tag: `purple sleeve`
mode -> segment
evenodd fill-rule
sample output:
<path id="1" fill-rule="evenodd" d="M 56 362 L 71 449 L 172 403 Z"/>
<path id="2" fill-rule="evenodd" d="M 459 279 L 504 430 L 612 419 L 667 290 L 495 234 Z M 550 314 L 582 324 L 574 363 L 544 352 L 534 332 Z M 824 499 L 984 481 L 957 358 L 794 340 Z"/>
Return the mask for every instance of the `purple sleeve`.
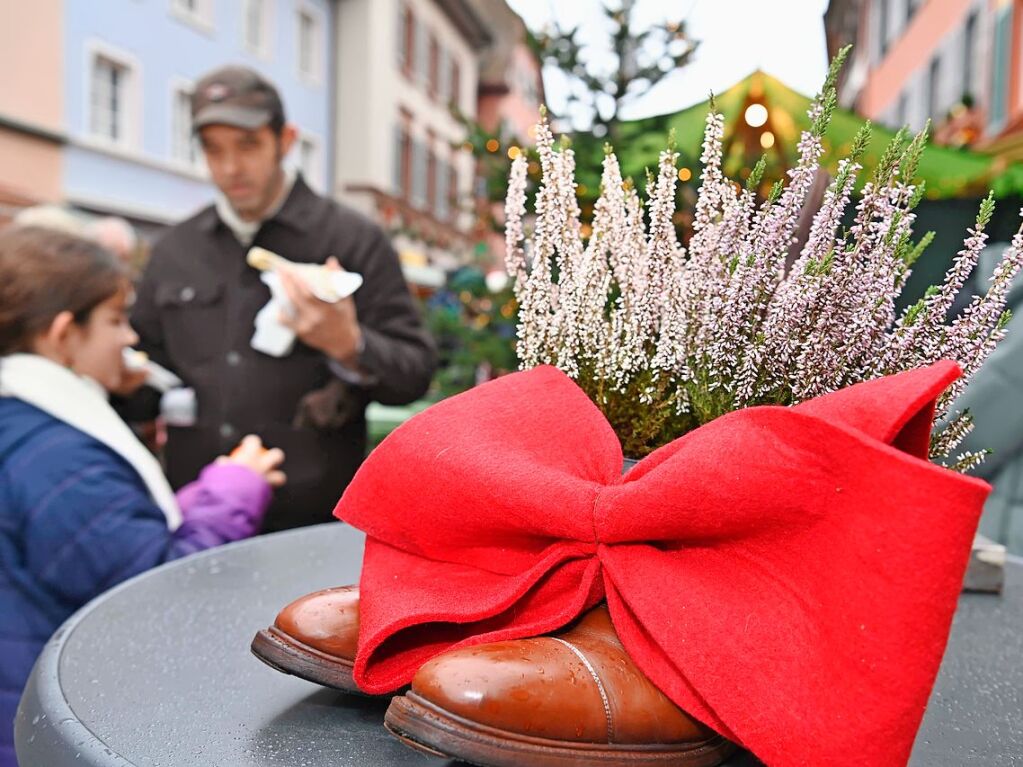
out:
<path id="1" fill-rule="evenodd" d="M 207 465 L 197 480 L 178 490 L 177 497 L 184 521 L 173 535 L 177 541 L 194 551 L 249 537 L 257 531 L 272 496 L 271 487 L 262 476 L 238 464 L 224 463 Z"/>

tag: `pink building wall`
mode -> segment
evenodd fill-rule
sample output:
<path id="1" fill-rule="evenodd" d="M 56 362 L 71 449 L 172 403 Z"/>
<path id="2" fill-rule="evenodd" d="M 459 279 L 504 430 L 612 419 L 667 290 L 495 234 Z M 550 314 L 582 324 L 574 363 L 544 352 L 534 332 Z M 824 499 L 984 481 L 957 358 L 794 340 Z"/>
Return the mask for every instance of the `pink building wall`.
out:
<path id="1" fill-rule="evenodd" d="M 860 93 L 857 105 L 859 112 L 870 119 L 876 119 L 898 99 L 902 87 L 921 63 L 927 61 L 946 35 L 964 24 L 972 0 L 940 0 L 923 3 L 914 15 L 906 32 L 893 43 L 880 65 L 872 71 Z M 874 41 L 867 39 L 860 43 L 873 47 Z M 869 24 L 865 24 L 864 29 L 874 30 Z"/>
<path id="2" fill-rule="evenodd" d="M 63 93 L 62 0 L 0 0 L 0 71 L 4 82 L 0 91 L 0 116 L 10 123 L 24 126 L 29 130 L 19 130 L 13 127 L 0 127 L 0 201 L 13 204 L 60 200 L 61 194 L 61 151 L 59 143 L 44 135 L 63 132 Z M 42 137 L 32 134 L 33 129 L 45 133 Z"/>

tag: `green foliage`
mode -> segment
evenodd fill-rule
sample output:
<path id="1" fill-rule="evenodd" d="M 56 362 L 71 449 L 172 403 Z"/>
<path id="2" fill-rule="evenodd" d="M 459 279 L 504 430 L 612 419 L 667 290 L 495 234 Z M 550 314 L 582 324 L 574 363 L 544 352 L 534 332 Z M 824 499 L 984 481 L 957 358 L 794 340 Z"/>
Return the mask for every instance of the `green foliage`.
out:
<path id="1" fill-rule="evenodd" d="M 579 131 L 576 136 L 591 134 L 600 141 L 605 137 L 617 138 L 621 108 L 644 94 L 671 73 L 687 65 L 693 56 L 697 45 L 687 36 L 685 22 L 669 20 L 645 26 L 642 31 L 635 29 L 636 0 L 621 0 L 615 3 L 605 3 L 602 10 L 608 35 L 600 56 L 594 56 L 587 43 L 583 42 L 579 27 L 563 28 L 557 24 L 536 34 L 536 51 L 541 61 L 560 70 L 569 81 L 569 113 L 585 112 L 588 116 L 585 132 Z M 614 67 L 601 68 L 598 62 L 615 61 Z"/>
<path id="2" fill-rule="evenodd" d="M 895 169 L 903 154 L 903 147 L 908 132 L 904 127 L 897 132 L 884 151 L 876 166 L 872 182 L 878 187 L 887 187 L 891 182 Z"/>
<path id="3" fill-rule="evenodd" d="M 1013 314 L 1010 309 L 1005 309 L 999 317 L 995 327 L 995 332 L 1002 332 L 1005 330 L 1012 318 Z"/>
<path id="4" fill-rule="evenodd" d="M 747 190 L 752 191 L 756 190 L 759 185 L 765 170 L 767 161 L 765 157 L 762 156 L 755 165 L 746 181 L 746 186 Z"/>
<path id="5" fill-rule="evenodd" d="M 981 204 L 976 223 L 976 227 L 978 231 L 983 230 L 991 220 L 995 209 L 994 192 L 990 192 Z"/>
<path id="6" fill-rule="evenodd" d="M 917 133 L 912 141 L 907 148 L 899 163 L 901 176 L 906 179 L 911 179 L 915 177 L 919 166 L 919 162 L 923 152 L 926 147 L 927 141 L 930 131 L 931 122 L 928 120 L 923 130 Z"/>
<path id="7" fill-rule="evenodd" d="M 903 260 L 907 267 L 912 266 L 919 258 L 933 240 L 935 236 L 935 231 L 928 231 L 913 248 L 906 253 Z"/>
<path id="8" fill-rule="evenodd" d="M 477 374 L 481 369 L 488 369 L 495 374 L 510 372 L 518 368 L 518 362 L 514 350 L 517 319 L 517 307 L 510 287 L 496 294 L 488 292 L 480 274 L 463 269 L 453 276 L 446 287 L 427 302 L 425 309 L 426 324 L 438 344 L 440 363 L 433 384 L 435 397 L 442 398 L 470 389 L 477 381 Z"/>

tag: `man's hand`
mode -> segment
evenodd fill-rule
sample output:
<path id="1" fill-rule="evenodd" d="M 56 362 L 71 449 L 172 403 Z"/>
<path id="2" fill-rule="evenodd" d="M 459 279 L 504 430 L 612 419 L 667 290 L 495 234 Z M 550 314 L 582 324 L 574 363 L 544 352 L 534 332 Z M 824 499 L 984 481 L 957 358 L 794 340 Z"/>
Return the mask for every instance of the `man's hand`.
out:
<path id="1" fill-rule="evenodd" d="M 358 353 L 361 337 L 354 300 L 350 295 L 334 303 L 326 302 L 315 296 L 307 284 L 291 270 L 283 266 L 277 269 L 282 284 L 294 308 L 292 317 L 283 311 L 280 316 L 281 323 L 293 330 L 304 343 L 323 352 L 354 370 L 358 368 Z M 327 268 L 336 271 L 341 271 L 340 263 L 332 256 L 327 262 Z"/>

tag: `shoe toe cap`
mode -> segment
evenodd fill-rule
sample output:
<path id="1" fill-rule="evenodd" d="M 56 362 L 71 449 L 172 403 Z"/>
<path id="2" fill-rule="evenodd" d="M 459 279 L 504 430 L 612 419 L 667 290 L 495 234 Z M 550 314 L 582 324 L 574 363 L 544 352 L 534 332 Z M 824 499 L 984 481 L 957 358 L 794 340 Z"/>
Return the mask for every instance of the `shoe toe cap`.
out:
<path id="1" fill-rule="evenodd" d="M 357 586 L 347 586 L 315 592 L 302 597 L 287 605 L 278 615 L 275 621 L 275 629 L 306 645 L 330 655 L 349 660 L 354 659 L 357 647 L 359 624 L 359 592 Z"/>
<path id="2" fill-rule="evenodd" d="M 447 712 L 479 724 L 522 735 L 581 742 L 608 742 L 608 727 L 604 701 L 584 664 L 557 642 L 549 638 L 532 639 L 494 643 L 450 651 L 431 660 L 419 670 L 412 682 L 413 693 Z"/>

